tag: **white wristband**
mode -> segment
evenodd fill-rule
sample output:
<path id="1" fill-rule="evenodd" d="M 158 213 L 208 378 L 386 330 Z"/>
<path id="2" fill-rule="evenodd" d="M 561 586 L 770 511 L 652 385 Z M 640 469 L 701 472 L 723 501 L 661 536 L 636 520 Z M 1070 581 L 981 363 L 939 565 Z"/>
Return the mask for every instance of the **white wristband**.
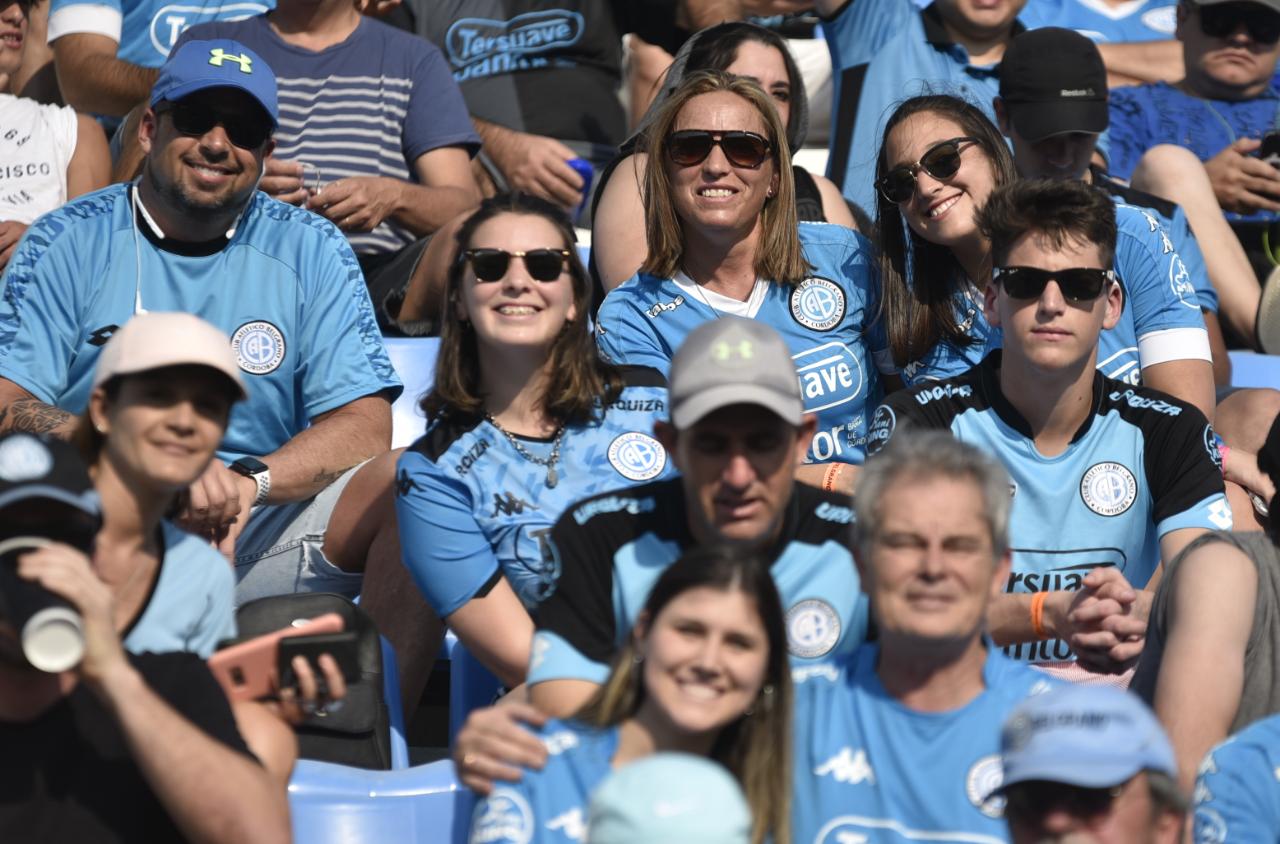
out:
<path id="1" fill-rule="evenodd" d="M 256 493 L 253 506 L 258 506 L 266 503 L 271 488 L 270 471 L 269 469 L 251 476 L 256 485 Z"/>

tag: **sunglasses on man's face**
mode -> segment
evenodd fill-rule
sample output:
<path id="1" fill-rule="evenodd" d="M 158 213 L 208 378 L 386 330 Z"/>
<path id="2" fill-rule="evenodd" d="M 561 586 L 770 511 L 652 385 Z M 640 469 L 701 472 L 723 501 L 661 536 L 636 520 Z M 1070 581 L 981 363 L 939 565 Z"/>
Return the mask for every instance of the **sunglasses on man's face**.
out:
<path id="1" fill-rule="evenodd" d="M 1056 281 L 1064 298 L 1072 304 L 1091 302 L 1099 297 L 1109 284 L 1116 279 L 1114 271 L 1094 268 L 1072 268 L 1057 270 L 1045 270 L 1032 267 L 1017 266 L 994 268 L 993 277 L 1011 298 L 1025 300 L 1039 299 L 1050 280 Z"/>
<path id="2" fill-rule="evenodd" d="M 972 137 L 959 137 L 942 141 L 929 148 L 915 164 L 896 167 L 876 181 L 876 188 L 892 203 L 902 203 L 911 199 L 915 191 L 918 172 L 922 170 L 934 179 L 945 180 L 955 176 L 961 165 L 961 152 L 965 145 L 978 142 Z"/>
<path id="3" fill-rule="evenodd" d="M 771 148 L 767 139 L 756 133 L 745 131 L 714 132 L 706 130 L 683 130 L 672 133 L 667 140 L 667 154 L 671 161 L 684 168 L 700 164 L 709 156 L 713 147 L 719 146 L 732 166 L 750 169 L 757 169 L 770 154 Z"/>
<path id="4" fill-rule="evenodd" d="M 570 254 L 568 250 L 550 248 L 513 252 L 497 249 L 479 248 L 465 251 L 463 255 L 470 263 L 477 280 L 481 282 L 497 282 L 506 276 L 512 258 L 521 258 L 530 277 L 540 282 L 553 282 L 560 278 Z"/>
<path id="5" fill-rule="evenodd" d="M 1251 40 L 1259 44 L 1271 45 L 1280 40 L 1280 13 L 1254 2 L 1231 2 L 1197 7 L 1201 31 L 1208 37 L 1221 39 L 1228 38 L 1240 25 L 1244 26 Z"/>
<path id="6" fill-rule="evenodd" d="M 262 146 L 271 135 L 272 127 L 269 121 L 253 115 L 237 114 L 224 114 L 202 103 L 178 102 L 158 110 L 158 114 L 169 114 L 176 130 L 183 135 L 201 137 L 218 125 L 222 126 L 232 144 L 243 149 L 255 150 Z"/>
<path id="7" fill-rule="evenodd" d="M 1042 818 L 1050 812 L 1060 811 L 1079 819 L 1092 819 L 1107 813 L 1129 782 L 1110 787 L 1094 788 L 1044 781 L 1024 781 L 1007 787 L 1004 791 L 1006 802 L 1003 814 L 1011 820 L 1029 822 Z"/>

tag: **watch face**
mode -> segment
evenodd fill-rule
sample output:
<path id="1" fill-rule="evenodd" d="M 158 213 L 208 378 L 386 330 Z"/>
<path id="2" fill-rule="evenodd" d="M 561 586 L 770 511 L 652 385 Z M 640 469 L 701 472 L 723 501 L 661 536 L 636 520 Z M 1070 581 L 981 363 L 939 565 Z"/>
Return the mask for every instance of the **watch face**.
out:
<path id="1" fill-rule="evenodd" d="M 258 474 L 268 470 L 268 466 L 260 460 L 252 457 L 243 457 L 231 464 L 230 468 L 235 471 L 243 475 L 250 476 Z"/>

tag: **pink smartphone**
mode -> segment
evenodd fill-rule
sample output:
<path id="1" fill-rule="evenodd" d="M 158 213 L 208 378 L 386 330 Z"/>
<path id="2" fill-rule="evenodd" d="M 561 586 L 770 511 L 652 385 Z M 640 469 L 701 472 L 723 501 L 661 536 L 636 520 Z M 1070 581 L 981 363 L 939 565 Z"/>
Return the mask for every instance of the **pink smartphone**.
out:
<path id="1" fill-rule="evenodd" d="M 341 632 L 344 628 L 343 618 L 338 613 L 326 613 L 298 625 L 284 628 L 232 646 L 214 653 L 208 660 L 208 666 L 231 701 L 255 700 L 272 694 L 277 670 L 277 648 L 281 639 L 294 636 Z"/>

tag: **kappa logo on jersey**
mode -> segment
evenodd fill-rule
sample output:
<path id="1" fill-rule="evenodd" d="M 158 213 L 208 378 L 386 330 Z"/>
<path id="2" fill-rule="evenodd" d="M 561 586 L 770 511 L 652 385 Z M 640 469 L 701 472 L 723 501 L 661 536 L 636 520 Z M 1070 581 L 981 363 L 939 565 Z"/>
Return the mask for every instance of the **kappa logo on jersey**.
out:
<path id="1" fill-rule="evenodd" d="M 0 479 L 12 483 L 19 483 L 45 477 L 53 467 L 54 461 L 51 452 L 38 438 L 24 434 L 20 434 L 11 437 L 0 445 Z"/>
<path id="2" fill-rule="evenodd" d="M 818 412 L 850 402 L 859 396 L 864 382 L 864 374 L 860 361 L 846 345 L 840 342 L 829 342 L 793 355 L 807 412 Z"/>
<path id="3" fill-rule="evenodd" d="M 896 414 L 888 405 L 881 405 L 875 412 L 867 441 L 867 450 L 869 454 L 877 452 L 887 444 L 893 433 L 896 426 Z"/>
<path id="4" fill-rule="evenodd" d="M 1199 306 L 1193 281 L 1181 258 L 1176 253 L 1171 256 L 1168 272 L 1170 287 L 1181 303 L 1185 306 L 1199 310 Z"/>
<path id="5" fill-rule="evenodd" d="M 1115 462 L 1103 462 L 1090 467 L 1083 476 L 1080 487 L 1080 494 L 1087 507 L 1097 514 L 1109 517 L 1117 516 L 1128 510 L 1136 500 L 1137 488 L 1135 477 L 1127 467 Z"/>
<path id="6" fill-rule="evenodd" d="M 685 299 L 683 295 L 677 295 L 671 302 L 658 302 L 645 311 L 646 315 L 651 318 L 656 318 L 661 314 L 666 312 L 673 311 L 685 303 Z"/>
<path id="7" fill-rule="evenodd" d="M 1003 781 L 1003 772 L 1000 756 L 995 753 L 981 758 L 971 766 L 966 777 L 966 794 L 972 804 L 985 815 L 992 818 L 1000 818 L 1003 813 L 1005 797 L 991 793 L 999 788 Z"/>
<path id="8" fill-rule="evenodd" d="M 547 830 L 560 831 L 568 838 L 575 841 L 585 841 L 587 832 L 587 824 L 580 806 L 566 812 L 550 820 L 546 825 Z"/>
<path id="9" fill-rule="evenodd" d="M 838 285 L 828 279 L 817 277 L 810 277 L 801 282 L 792 293 L 790 299 L 790 307 L 793 318 L 803 326 L 816 331 L 828 331 L 837 326 L 844 316 L 846 308 L 845 295 Z"/>
<path id="10" fill-rule="evenodd" d="M 242 20 L 270 11 L 269 6 L 256 2 L 233 2 L 215 6 L 193 5 L 167 5 L 158 10 L 152 18 L 149 33 L 151 44 L 161 58 L 167 57 L 171 48 L 181 34 L 191 26 L 215 20 L 232 21 Z"/>
<path id="11" fill-rule="evenodd" d="M 494 508 L 490 518 L 496 518 L 500 513 L 505 516 L 520 515 L 527 509 L 532 511 L 540 509 L 537 506 L 509 492 L 505 492 L 505 497 L 496 493 L 493 496 Z"/>
<path id="12" fill-rule="evenodd" d="M 792 606 L 786 613 L 786 626 L 789 652 L 795 656 L 802 658 L 817 658 L 830 652 L 839 639 L 841 628 L 840 618 L 832 606 L 821 599 L 806 599 Z"/>
<path id="13" fill-rule="evenodd" d="M 531 841 L 534 830 L 533 813 L 526 799 L 516 790 L 503 786 L 497 786 L 491 793 L 488 798 L 477 806 L 474 814 L 470 844 L 482 844 L 493 841 L 506 841 L 527 844 Z"/>
<path id="14" fill-rule="evenodd" d="M 609 462 L 619 474 L 630 480 L 637 481 L 649 480 L 659 475 L 665 467 L 667 458 L 665 448 L 655 439 L 640 432 L 627 432 L 615 438 L 611 443 L 607 451 Z"/>
<path id="15" fill-rule="evenodd" d="M 254 321 L 241 325 L 232 335 L 232 348 L 240 368 L 245 372 L 256 375 L 265 375 L 277 369 L 283 361 L 286 350 L 285 338 L 280 330 L 268 321 Z"/>
<path id="16" fill-rule="evenodd" d="M 405 497 L 412 491 L 420 491 L 420 488 L 409 474 L 406 469 L 401 468 L 398 473 L 396 479 L 397 496 L 401 497 Z"/>
<path id="17" fill-rule="evenodd" d="M 843 747 L 838 754 L 814 768 L 814 776 L 829 776 L 838 782 L 855 785 L 864 782 L 874 785 L 876 781 L 875 773 L 868 760 L 865 751 L 860 749 L 855 752 L 850 747 Z"/>
<path id="18" fill-rule="evenodd" d="M 97 329 L 90 334 L 87 342 L 91 345 L 96 347 L 100 347 L 105 345 L 119 328 L 118 325 L 112 324 Z"/>
<path id="19" fill-rule="evenodd" d="M 543 54 L 572 47 L 581 39 L 585 29 L 585 20 L 581 14 L 559 9 L 520 14 L 507 21 L 481 18 L 461 18 L 450 26 L 445 37 L 445 48 L 458 81 L 548 66 L 550 59 Z"/>
<path id="20" fill-rule="evenodd" d="M 1230 530 L 1233 526 L 1233 515 L 1229 504 L 1225 498 L 1220 498 L 1211 502 L 1208 506 L 1208 519 L 1221 530 Z"/>

